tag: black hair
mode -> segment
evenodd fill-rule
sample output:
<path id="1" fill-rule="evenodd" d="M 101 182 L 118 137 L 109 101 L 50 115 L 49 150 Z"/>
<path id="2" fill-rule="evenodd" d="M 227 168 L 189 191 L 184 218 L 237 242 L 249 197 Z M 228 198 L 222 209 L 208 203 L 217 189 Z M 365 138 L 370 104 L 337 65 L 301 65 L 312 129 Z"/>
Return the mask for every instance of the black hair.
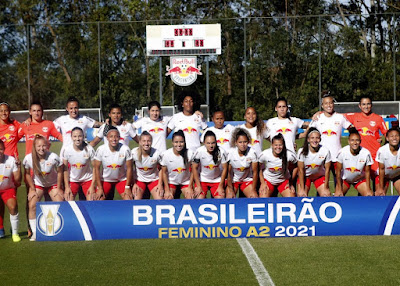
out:
<path id="1" fill-rule="evenodd" d="M 83 129 L 77 126 L 75 127 L 71 130 L 71 135 L 72 137 L 72 132 L 77 131 L 77 130 L 82 132 L 82 133 L 85 138 L 85 134 L 83 130 Z M 85 151 L 87 151 L 87 143 L 83 140 L 82 144 Z"/>
<path id="2" fill-rule="evenodd" d="M 184 133 L 182 130 L 177 130 L 179 131 L 174 132 L 172 136 L 172 141 L 173 141 L 175 137 L 179 136 L 183 137 L 184 141 L 184 147 L 180 153 L 184 160 L 184 162 L 185 166 L 188 162 L 188 154 L 187 156 L 188 150 L 186 146 L 186 141 Z"/>
<path id="3" fill-rule="evenodd" d="M 285 104 L 287 107 L 288 108 L 287 113 L 286 115 L 289 120 L 291 120 L 290 117 L 289 107 L 287 99 L 284 97 L 279 97 L 275 102 L 275 107 L 277 106 L 280 101 L 286 102 L 285 103 Z"/>
<path id="4" fill-rule="evenodd" d="M 77 102 L 77 103 L 79 107 L 79 101 L 76 97 L 72 96 L 68 98 L 66 104 L 67 105 L 71 102 Z"/>
<path id="5" fill-rule="evenodd" d="M 119 104 L 115 103 L 111 104 L 111 105 L 109 109 L 109 114 L 112 110 L 113 109 L 119 109 L 121 112 L 122 114 L 122 108 Z M 124 120 L 122 116 L 120 120 L 117 124 L 117 125 L 121 125 L 122 124 Z M 112 124 L 112 122 L 110 117 L 108 117 L 109 119 L 108 121 L 111 126 Z"/>
<path id="6" fill-rule="evenodd" d="M 256 132 L 257 136 L 262 136 L 266 128 L 266 125 L 264 121 L 259 117 L 257 112 L 255 108 L 253 107 L 248 107 L 245 112 L 246 113 L 250 108 L 254 109 L 254 110 L 256 114 Z"/>
<path id="7" fill-rule="evenodd" d="M 306 135 L 306 140 L 305 140 L 303 145 L 301 154 L 305 156 L 307 156 L 309 152 L 309 144 L 307 138 L 308 140 L 309 135 L 313 132 L 317 132 L 321 135 L 318 129 L 314 127 L 311 127 L 307 130 Z"/>
<path id="8" fill-rule="evenodd" d="M 105 127 L 109 126 L 108 127 L 108 128 L 103 128 L 105 129 L 104 131 L 104 135 L 107 136 L 107 134 L 111 131 L 116 130 L 119 134 L 119 130 L 115 127 L 111 125 L 106 125 Z M 107 129 L 107 131 L 105 130 Z"/>
<path id="9" fill-rule="evenodd" d="M 359 97 L 359 102 L 361 105 L 361 101 L 364 99 L 369 99 L 372 105 L 372 101 L 373 101 L 371 96 L 369 95 L 363 95 Z"/>
<path id="10" fill-rule="evenodd" d="M 39 105 L 41 108 L 43 112 L 44 109 L 42 103 L 39 101 L 33 101 L 30 105 L 30 110 L 32 106 L 35 105 Z"/>
<path id="11" fill-rule="evenodd" d="M 221 153 L 218 144 L 217 144 L 215 149 L 214 149 L 212 153 L 214 164 L 216 164 L 220 161 L 221 157 Z M 204 142 L 207 137 L 214 137 L 215 141 L 216 140 L 216 136 L 215 133 L 209 130 L 205 132 L 204 138 Z"/>
<path id="12" fill-rule="evenodd" d="M 193 101 L 193 113 L 196 111 L 200 110 L 199 94 L 197 92 L 191 91 L 187 91 L 185 90 L 180 93 L 178 97 L 179 101 L 178 102 L 178 109 L 179 111 L 183 111 L 183 102 L 186 97 L 191 97 Z"/>
<path id="13" fill-rule="evenodd" d="M 232 148 L 233 147 L 234 147 L 236 142 L 240 136 L 244 136 L 249 140 L 247 141 L 251 142 L 252 138 L 250 134 L 246 129 L 242 128 L 235 128 L 233 132 L 232 133 L 230 143 Z"/>
<path id="14" fill-rule="evenodd" d="M 279 157 L 282 161 L 282 164 L 283 174 L 285 174 L 287 170 L 288 166 L 287 155 L 287 150 L 284 138 L 282 134 L 280 133 L 279 133 L 273 137 L 271 141 L 271 145 L 272 144 L 277 140 L 281 140 L 283 144 L 283 148 L 281 154 L 280 152 Z"/>
<path id="15" fill-rule="evenodd" d="M 348 129 L 349 135 L 350 138 L 350 135 L 355 134 L 359 135 L 357 136 L 361 138 L 361 136 L 355 127 L 352 127 Z"/>
<path id="16" fill-rule="evenodd" d="M 157 101 L 150 101 L 148 104 L 148 109 L 149 111 L 152 107 L 157 106 L 161 111 L 161 106 L 159 102 Z"/>

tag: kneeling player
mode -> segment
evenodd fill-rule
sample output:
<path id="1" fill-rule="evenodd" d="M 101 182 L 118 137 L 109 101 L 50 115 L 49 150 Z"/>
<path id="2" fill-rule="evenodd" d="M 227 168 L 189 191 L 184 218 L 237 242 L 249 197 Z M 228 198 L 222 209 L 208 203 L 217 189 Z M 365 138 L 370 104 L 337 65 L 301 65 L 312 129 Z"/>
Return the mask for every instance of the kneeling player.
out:
<path id="1" fill-rule="evenodd" d="M 347 192 L 351 185 L 354 185 L 358 192 L 363 196 L 372 196 L 373 193 L 370 187 L 370 172 L 373 161 L 370 153 L 367 149 L 360 146 L 361 142 L 361 136 L 355 128 L 350 128 L 348 141 L 349 145 L 344 147 L 340 150 L 337 158 L 336 173 L 337 182 L 335 196 L 344 196 Z"/>
<path id="2" fill-rule="evenodd" d="M 209 189 L 213 198 L 225 198 L 225 181 L 228 169 L 228 162 L 227 155 L 224 150 L 217 145 L 217 141 L 215 133 L 211 131 L 206 131 L 204 138 L 204 146 L 199 147 L 195 153 L 192 165 L 192 169 L 195 183 L 196 183 L 195 194 L 195 198 L 204 199 L 206 196 Z M 200 165 L 200 179 L 198 170 Z"/>
<path id="3" fill-rule="evenodd" d="M 298 168 L 297 195 L 300 197 L 306 197 L 308 195 L 312 181 L 317 189 L 318 194 L 322 197 L 330 196 L 331 194 L 329 190 L 329 179 L 331 162 L 330 151 L 325 147 L 320 145 L 321 139 L 321 135 L 317 128 L 312 127 L 308 129 L 306 136 L 306 141 L 298 153 Z"/>
<path id="4" fill-rule="evenodd" d="M 297 169 L 297 161 L 296 154 L 292 151 L 286 149 L 285 141 L 282 134 L 279 133 L 271 139 L 271 148 L 264 150 L 259 157 L 259 163 L 261 164 L 260 173 L 260 180 L 261 184 L 260 189 L 260 197 L 268 197 L 277 196 L 278 191 L 283 197 L 295 197 L 296 195 L 292 179 L 296 177 Z"/>
<path id="5" fill-rule="evenodd" d="M 140 135 L 139 142 L 139 147 L 132 149 L 132 159 L 135 164 L 137 176 L 137 180 L 133 188 L 133 195 L 135 200 L 139 200 L 143 198 L 150 198 L 150 192 L 154 199 L 163 199 L 164 191 L 162 183 L 162 172 L 159 167 L 160 155 L 159 151 L 151 147 L 152 145 L 152 137 L 149 132 L 145 131 Z"/>
<path id="6" fill-rule="evenodd" d="M 386 141 L 389 143 L 381 147 L 380 147 L 377 153 L 376 160 L 379 164 L 379 177 L 375 180 L 377 189 L 375 196 L 382 196 L 386 195 L 389 183 L 389 181 L 392 181 L 395 188 L 400 195 L 400 158 L 399 149 L 400 133 L 399 129 L 396 127 L 390 129 L 386 134 Z"/>

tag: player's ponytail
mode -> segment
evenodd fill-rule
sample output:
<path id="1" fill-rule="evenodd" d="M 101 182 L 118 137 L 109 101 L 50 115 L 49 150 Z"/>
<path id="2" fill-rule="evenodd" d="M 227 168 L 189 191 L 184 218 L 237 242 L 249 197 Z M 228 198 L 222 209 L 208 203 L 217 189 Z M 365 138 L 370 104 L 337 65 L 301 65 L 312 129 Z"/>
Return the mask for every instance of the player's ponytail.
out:
<path id="1" fill-rule="evenodd" d="M 184 133 L 182 130 L 175 131 L 172 137 L 172 141 L 173 141 L 175 137 L 180 136 L 183 138 L 184 142 L 184 146 L 180 154 L 183 158 L 185 166 L 187 165 L 188 161 L 188 154 L 187 156 L 188 150 L 186 145 L 186 141 Z"/>
<path id="2" fill-rule="evenodd" d="M 218 143 L 212 153 L 214 164 L 218 164 L 218 163 L 221 159 L 221 154 L 220 149 L 218 145 Z M 207 137 L 213 137 L 216 141 L 216 137 L 215 133 L 209 130 L 205 133 L 204 138 L 204 143 Z"/>
<path id="3" fill-rule="evenodd" d="M 318 129 L 314 127 L 310 127 L 307 131 L 306 136 L 306 140 L 304 142 L 301 154 L 304 156 L 307 156 L 309 152 L 309 144 L 307 139 L 308 139 L 311 134 L 312 133 L 317 132 L 319 135 L 320 133 Z"/>
<path id="4" fill-rule="evenodd" d="M 46 138 L 39 134 L 36 134 L 34 140 L 33 139 L 32 157 L 33 171 L 36 176 L 38 176 L 43 179 L 44 177 L 40 167 L 40 159 L 38 153 L 37 155 L 36 147 L 36 143 L 41 140 L 45 142 L 46 146 L 48 143 L 46 139 Z"/>
<path id="5" fill-rule="evenodd" d="M 283 174 L 284 174 L 287 172 L 288 166 L 287 154 L 287 150 L 284 138 L 282 134 L 280 133 L 277 134 L 277 135 L 273 137 L 271 142 L 272 144 L 275 143 L 273 142 L 278 140 L 282 141 L 283 147 L 282 152 L 277 156 L 282 160 L 282 164 Z"/>

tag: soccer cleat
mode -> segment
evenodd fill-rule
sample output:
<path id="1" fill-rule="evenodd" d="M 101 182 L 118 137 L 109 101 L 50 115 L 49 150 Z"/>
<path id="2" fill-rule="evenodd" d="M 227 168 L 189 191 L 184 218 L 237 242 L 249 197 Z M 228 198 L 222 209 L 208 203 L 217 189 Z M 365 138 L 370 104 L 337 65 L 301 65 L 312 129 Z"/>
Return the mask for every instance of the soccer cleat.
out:
<path id="1" fill-rule="evenodd" d="M 20 236 L 18 234 L 14 234 L 13 236 L 12 234 L 12 238 L 13 242 L 20 242 L 21 240 Z"/>
<path id="2" fill-rule="evenodd" d="M 36 241 L 36 235 L 34 232 L 30 238 L 30 241 Z"/>
<path id="3" fill-rule="evenodd" d="M 4 228 L 1 228 L 0 231 L 0 238 L 4 238 L 5 237 L 5 233 Z"/>

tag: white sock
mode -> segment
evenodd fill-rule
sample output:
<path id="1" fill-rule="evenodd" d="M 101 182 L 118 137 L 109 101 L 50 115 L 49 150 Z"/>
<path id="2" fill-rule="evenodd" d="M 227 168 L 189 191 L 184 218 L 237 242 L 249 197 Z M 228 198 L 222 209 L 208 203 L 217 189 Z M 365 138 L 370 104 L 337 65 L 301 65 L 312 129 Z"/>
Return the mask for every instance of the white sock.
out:
<path id="1" fill-rule="evenodd" d="M 36 219 L 29 219 L 29 223 L 32 231 L 32 234 L 35 235 L 36 233 Z"/>
<path id="2" fill-rule="evenodd" d="M 11 215 L 10 213 L 10 219 L 12 235 L 16 235 L 18 234 L 19 222 L 19 213 L 15 214 L 17 215 Z"/>

